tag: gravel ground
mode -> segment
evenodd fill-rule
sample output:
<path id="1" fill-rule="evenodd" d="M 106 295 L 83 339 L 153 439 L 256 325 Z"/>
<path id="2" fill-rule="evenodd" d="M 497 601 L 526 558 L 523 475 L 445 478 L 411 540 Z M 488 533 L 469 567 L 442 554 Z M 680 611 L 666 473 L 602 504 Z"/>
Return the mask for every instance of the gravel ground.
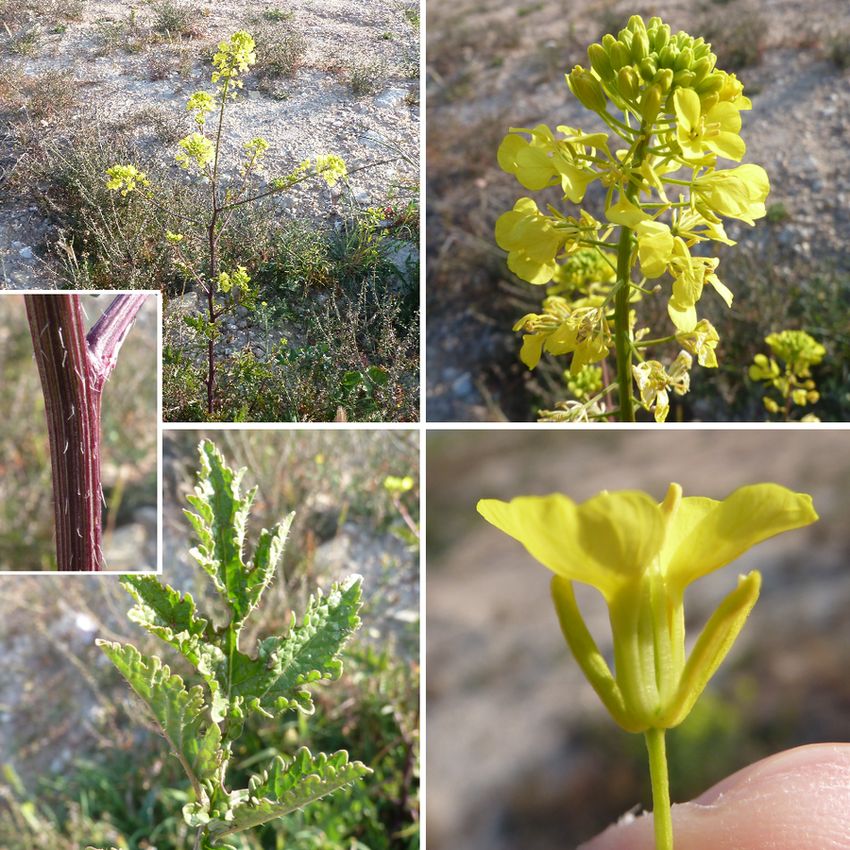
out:
<path id="1" fill-rule="evenodd" d="M 233 105 L 227 124 L 225 152 L 238 155 L 245 140 L 261 134 L 271 143 L 265 171 L 270 175 L 285 172 L 305 158 L 329 151 L 344 157 L 351 171 L 370 163 L 385 162 L 352 175 L 351 188 L 355 201 L 362 205 L 382 203 L 397 187 L 418 181 L 418 33 L 413 0 L 326 0 L 293 0 L 278 11 L 305 40 L 307 46 L 295 76 L 273 81 L 259 90 L 257 74 L 247 76 L 244 93 Z M 46 0 L 41 14 L 26 10 L 40 2 L 0 5 L 0 23 L 8 22 L 10 35 L 0 41 L 0 61 L 6 74 L 21 74 L 24 82 L 57 71 L 68 71 L 77 100 L 73 120 L 134 123 L 142 111 L 181 117 L 189 93 L 209 86 L 209 55 L 216 42 L 242 27 L 255 32 L 269 23 L 261 17 L 278 7 L 266 2 L 224 2 L 199 8 L 190 17 L 193 39 L 167 39 L 156 45 L 144 43 L 127 53 L 134 30 L 126 30 L 131 17 L 139 31 L 149 35 L 157 4 L 97 1 L 77 4 L 79 16 L 51 14 Z M 50 282 L 40 260 L 52 236 L 48 223 L 26 199 L 2 192 L 2 180 L 13 175 L 15 162 L 27 152 L 11 148 L 9 135 L 0 143 L 0 277 L 5 287 L 18 288 Z M 314 220 L 334 217 L 341 191 L 293 191 L 283 200 L 282 213 Z M 28 32 L 37 32 L 36 44 L 23 56 L 15 42 Z M 27 119 L 26 107 L 2 111 L 11 124 Z M 350 82 L 354 76 L 370 91 L 355 95 Z M 115 43 L 105 43 L 104 33 L 122 32 Z M 159 151 L 165 160 L 174 157 L 171 145 Z M 184 116 L 185 133 L 191 132 L 191 121 Z"/>
<path id="2" fill-rule="evenodd" d="M 512 206 L 522 189 L 496 166 L 495 151 L 508 126 L 586 122 L 588 117 L 566 88 L 562 73 L 576 63 L 586 64 L 586 45 L 608 31 L 622 27 L 630 14 L 659 15 L 676 30 L 709 34 L 717 50 L 750 52 L 739 75 L 753 99 L 753 110 L 744 116 L 744 137 L 748 146 L 747 160 L 762 164 L 771 176 L 770 204 L 782 204 L 787 214 L 774 223 L 732 229 L 731 236 L 741 240 L 735 251 L 745 262 L 773 266 L 781 282 L 790 282 L 816 269 L 850 272 L 850 251 L 846 237 L 850 221 L 850 94 L 847 74 L 828 58 L 834 40 L 850 52 L 850 6 L 843 0 L 760 0 L 625 2 L 594 2 L 474 3 L 469 0 L 432 0 L 428 4 L 427 89 L 428 107 L 428 417 L 431 421 L 529 419 L 529 377 L 518 361 L 519 341 L 509 327 L 522 312 L 509 296 L 515 290 L 492 236 L 496 216 Z M 733 261 L 734 253 L 727 253 L 719 271 Z"/>

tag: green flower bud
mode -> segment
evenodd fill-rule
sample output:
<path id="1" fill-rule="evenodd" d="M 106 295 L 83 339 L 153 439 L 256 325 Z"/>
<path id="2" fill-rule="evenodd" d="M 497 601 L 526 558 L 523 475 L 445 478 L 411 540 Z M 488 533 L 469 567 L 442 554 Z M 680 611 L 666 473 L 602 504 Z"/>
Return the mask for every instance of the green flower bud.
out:
<path id="1" fill-rule="evenodd" d="M 646 26 L 640 15 L 632 15 L 629 20 L 627 26 L 628 29 L 635 33 L 641 32 L 646 33 Z"/>
<path id="2" fill-rule="evenodd" d="M 656 52 L 660 52 L 669 42 L 671 32 L 669 25 L 660 25 L 654 32 L 651 42 L 653 48 Z"/>
<path id="3" fill-rule="evenodd" d="M 678 56 L 679 52 L 678 48 L 671 43 L 665 46 L 660 52 L 658 56 L 658 63 L 660 67 L 672 68 Z"/>
<path id="4" fill-rule="evenodd" d="M 591 66 L 596 73 L 604 80 L 609 80 L 613 78 L 615 72 L 612 66 L 607 52 L 601 44 L 593 43 L 588 48 L 588 58 Z"/>
<path id="5" fill-rule="evenodd" d="M 640 104 L 640 111 L 644 126 L 650 127 L 654 124 L 660 109 L 663 97 L 660 85 L 656 83 L 646 89 L 643 93 Z"/>
<path id="6" fill-rule="evenodd" d="M 702 80 L 699 84 L 695 86 L 695 90 L 699 95 L 708 94 L 720 91 L 724 83 L 723 75 L 718 72 L 712 72 Z"/>
<path id="7" fill-rule="evenodd" d="M 623 29 L 618 33 L 618 40 L 626 49 L 630 53 L 634 34 L 631 30 Z"/>
<path id="8" fill-rule="evenodd" d="M 592 111 L 599 113 L 606 111 L 607 101 L 603 90 L 598 80 L 592 73 L 577 65 L 566 78 L 567 83 L 571 91 L 584 106 Z"/>
<path id="9" fill-rule="evenodd" d="M 617 86 L 622 96 L 629 100 L 634 100 L 638 94 L 640 85 L 638 77 L 635 73 L 633 68 L 629 67 L 625 67 L 620 70 L 617 76 Z"/>
<path id="10" fill-rule="evenodd" d="M 712 69 L 712 64 L 709 57 L 703 57 L 694 64 L 691 69 L 694 75 L 693 83 L 696 84 L 702 81 Z"/>
<path id="11" fill-rule="evenodd" d="M 674 85 L 678 87 L 687 88 L 692 87 L 695 80 L 695 74 L 691 71 L 687 69 L 676 71 L 673 78 Z"/>
<path id="12" fill-rule="evenodd" d="M 674 71 L 678 71 L 688 69 L 693 62 L 693 50 L 689 47 L 685 47 L 676 59 L 673 65 Z"/>
<path id="13" fill-rule="evenodd" d="M 601 45 L 609 56 L 613 47 L 617 42 L 616 37 L 609 33 L 610 34 L 603 35 Z"/>
<path id="14" fill-rule="evenodd" d="M 629 52 L 625 46 L 619 42 L 615 42 L 609 50 L 609 55 L 613 69 L 618 72 L 630 63 L 630 56 Z"/>
<path id="15" fill-rule="evenodd" d="M 645 31 L 642 29 L 636 32 L 632 41 L 631 52 L 632 62 L 639 63 L 649 55 L 649 42 Z"/>
<path id="16" fill-rule="evenodd" d="M 663 93 L 667 93 L 670 89 L 672 87 L 674 75 L 671 69 L 667 68 L 663 68 L 657 72 L 655 82 L 660 86 Z"/>
<path id="17" fill-rule="evenodd" d="M 639 72 L 641 76 L 645 81 L 649 82 L 653 81 L 657 72 L 657 65 L 651 57 L 645 57 L 640 63 L 639 68 Z"/>

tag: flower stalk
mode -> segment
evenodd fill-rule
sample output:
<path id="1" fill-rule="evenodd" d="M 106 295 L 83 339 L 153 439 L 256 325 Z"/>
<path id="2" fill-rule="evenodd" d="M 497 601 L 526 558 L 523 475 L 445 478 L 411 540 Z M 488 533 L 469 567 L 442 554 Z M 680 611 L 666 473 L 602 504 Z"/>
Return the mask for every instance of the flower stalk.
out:
<path id="1" fill-rule="evenodd" d="M 669 783 L 665 739 L 665 729 L 650 729 L 645 732 L 645 738 L 648 755 L 653 801 L 653 818 L 656 850 L 673 850 L 673 837 L 669 789 Z"/>
<path id="2" fill-rule="evenodd" d="M 103 389 L 117 362 L 118 353 L 146 296 L 142 294 L 118 295 L 87 334 L 79 295 L 70 294 L 25 295 L 26 310 L 44 398 L 52 471 L 57 565 L 58 571 L 100 571 L 105 567 L 102 548 L 101 415 Z"/>

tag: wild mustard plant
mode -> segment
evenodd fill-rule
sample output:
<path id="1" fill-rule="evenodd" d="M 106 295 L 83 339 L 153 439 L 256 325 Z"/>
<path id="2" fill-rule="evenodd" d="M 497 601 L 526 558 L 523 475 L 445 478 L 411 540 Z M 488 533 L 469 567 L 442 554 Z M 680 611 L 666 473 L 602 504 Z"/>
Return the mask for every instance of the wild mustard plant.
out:
<path id="1" fill-rule="evenodd" d="M 209 203 L 203 218 L 193 218 L 163 206 L 145 173 L 132 164 L 114 165 L 107 170 L 106 188 L 126 196 L 135 193 L 162 212 L 166 226 L 164 237 L 171 244 L 177 268 L 198 286 L 207 298 L 206 317 L 187 317 L 187 324 L 205 341 L 207 350 L 207 415 L 215 413 L 215 344 L 221 333 L 220 319 L 239 304 L 250 307 L 255 304 L 257 292 L 246 266 L 221 268 L 220 240 L 238 208 L 290 189 L 309 178 L 320 177 L 331 187 L 347 176 L 345 162 L 334 154 L 324 154 L 303 161 L 287 174 L 271 179 L 264 190 L 252 189 L 255 177 L 260 174 L 265 156 L 270 146 L 265 138 L 255 137 L 244 144 L 242 161 L 234 180 L 225 180 L 222 174 L 222 144 L 226 110 L 244 86 L 242 78 L 256 61 L 254 38 L 243 29 L 220 43 L 213 59 L 212 82 L 215 91 L 197 91 L 189 97 L 186 107 L 194 122 L 195 130 L 177 143 L 176 164 L 208 185 Z M 190 241 L 206 258 L 201 266 L 190 259 L 185 248 Z"/>
<path id="2" fill-rule="evenodd" d="M 196 512 L 185 511 L 197 535 L 198 545 L 190 551 L 209 579 L 228 617 L 219 624 L 197 611 L 193 598 L 161 583 L 156 576 L 129 575 L 120 580 L 135 602 L 128 617 L 177 651 L 197 672 L 202 683 L 190 688 L 156 656 L 147 656 L 131 645 L 102 640 L 97 643 L 128 682 L 188 776 L 193 795 L 183 809 L 184 820 L 195 832 L 193 850 L 236 850 L 231 837 L 281 817 L 361 779 L 370 772 L 361 762 L 350 761 L 346 751 L 312 754 L 306 747 L 291 756 L 274 755 L 245 789 L 232 789 L 226 775 L 236 742 L 251 717 L 274 718 L 289 710 L 311 715 L 315 709 L 310 689 L 320 681 L 338 679 L 342 670 L 340 651 L 359 623 L 361 581 L 357 575 L 312 598 L 300 624 L 293 616 L 288 633 L 259 639 L 250 654 L 244 651 L 244 630 L 261 597 L 274 578 L 294 514 L 288 516 L 271 531 L 262 530 L 249 560 L 244 549 L 247 522 L 256 490 L 242 494 L 241 480 L 245 471 L 229 469 L 213 444 L 205 440 L 200 446 L 201 468 L 194 496 L 188 498 Z"/>
<path id="3" fill-rule="evenodd" d="M 531 197 L 523 197 L 497 220 L 495 235 L 511 271 L 526 282 L 549 288 L 541 313 L 524 315 L 514 327 L 524 333 L 521 359 L 533 369 L 544 352 L 570 356 L 573 374 L 614 354 L 617 378 L 581 405 L 564 405 L 546 418 L 573 420 L 617 417 L 623 421 L 634 421 L 636 402 L 661 422 L 668 416 L 670 392 L 686 393 L 694 357 L 703 367 L 716 367 L 717 330 L 697 313 L 697 305 L 707 286 L 730 307 L 733 295 L 716 274 L 718 259 L 691 250 L 704 241 L 733 245 L 722 226 L 724 217 L 753 223 L 764 215 L 769 183 L 765 170 L 754 163 L 728 167 L 724 161 L 740 162 L 745 153 L 740 113 L 752 107 L 735 75 L 715 68 L 716 58 L 705 41 L 682 32 L 674 34 L 659 18 L 632 17 L 616 37 L 610 34 L 588 48 L 589 68 L 577 65 L 565 78 L 573 95 L 607 127 L 591 132 L 567 126 L 512 128 L 499 147 L 498 164 L 532 192 L 558 187 L 565 202 L 581 206 L 589 187 L 597 181 L 604 191 L 604 221 L 581 207 L 569 214 L 550 204 L 542 210 Z M 651 339 L 651 328 L 641 326 L 637 311 L 642 298 L 663 294 L 673 330 Z M 651 349 L 669 343 L 677 344 L 680 352 L 668 363 L 647 356 Z M 609 395 L 617 389 L 617 407 L 606 407 Z"/>
<path id="4" fill-rule="evenodd" d="M 816 403 L 820 397 L 810 371 L 811 367 L 820 363 L 826 353 L 825 348 L 803 330 L 785 330 L 767 336 L 765 341 L 774 356 L 769 357 L 762 353 L 756 354 L 748 372 L 750 379 L 764 384 L 766 392 L 762 399 L 768 414 L 780 414 L 785 421 L 791 421 L 794 408 Z M 810 422 L 821 421 L 814 413 L 803 415 L 801 421 Z M 773 389 L 779 394 L 779 401 L 766 393 Z M 781 367 L 777 360 L 785 364 Z"/>
<path id="5" fill-rule="evenodd" d="M 478 512 L 489 522 L 523 544 L 529 553 L 554 573 L 551 592 L 564 637 L 583 672 L 616 722 L 628 732 L 644 734 L 649 757 L 657 850 L 672 850 L 673 843 L 664 731 L 682 723 L 729 650 L 758 598 L 761 576 L 757 570 L 742 576 L 708 621 L 688 656 L 685 649 L 684 591 L 692 582 L 726 565 L 758 543 L 787 530 L 803 527 L 817 520 L 810 497 L 771 483 L 741 487 L 722 501 L 701 497 L 683 497 L 680 485 L 671 484 L 662 503 L 639 491 L 602 492 L 578 505 L 562 494 L 519 497 L 507 502 L 487 498 L 478 502 Z M 573 581 L 596 587 L 608 606 L 613 642 L 614 670 L 613 674 L 584 622 L 574 595 Z"/>

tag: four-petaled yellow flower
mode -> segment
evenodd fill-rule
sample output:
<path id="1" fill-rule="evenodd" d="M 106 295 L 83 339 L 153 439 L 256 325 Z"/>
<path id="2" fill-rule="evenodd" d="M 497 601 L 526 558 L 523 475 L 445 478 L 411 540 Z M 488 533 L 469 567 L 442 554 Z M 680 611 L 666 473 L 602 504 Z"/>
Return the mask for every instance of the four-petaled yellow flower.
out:
<path id="1" fill-rule="evenodd" d="M 772 483 L 743 486 L 722 501 L 700 497 L 683 497 L 680 486 L 672 483 L 662 504 L 640 491 L 602 492 L 580 505 L 561 494 L 519 497 L 507 502 L 491 499 L 479 500 L 478 511 L 486 520 L 523 544 L 529 553 L 555 574 L 551 589 L 563 633 L 579 665 L 615 720 L 630 733 L 677 726 L 687 715 L 736 638 L 758 596 L 761 575 L 755 571 L 739 578 L 738 584 L 712 615 L 687 659 L 685 647 L 684 591 L 689 584 L 735 560 L 756 544 L 785 531 L 802 527 L 818 520 L 811 497 Z M 613 674 L 583 621 L 572 588 L 575 581 L 596 587 L 608 606 L 613 639 L 614 670 Z"/>
<path id="2" fill-rule="evenodd" d="M 689 160 L 698 160 L 704 158 L 706 149 L 714 154 L 736 161 L 741 161 L 747 147 L 739 134 L 742 122 L 738 110 L 729 102 L 718 102 L 703 113 L 699 96 L 693 89 L 677 89 L 674 95 L 674 107 L 677 120 L 677 139 L 684 157 Z"/>

